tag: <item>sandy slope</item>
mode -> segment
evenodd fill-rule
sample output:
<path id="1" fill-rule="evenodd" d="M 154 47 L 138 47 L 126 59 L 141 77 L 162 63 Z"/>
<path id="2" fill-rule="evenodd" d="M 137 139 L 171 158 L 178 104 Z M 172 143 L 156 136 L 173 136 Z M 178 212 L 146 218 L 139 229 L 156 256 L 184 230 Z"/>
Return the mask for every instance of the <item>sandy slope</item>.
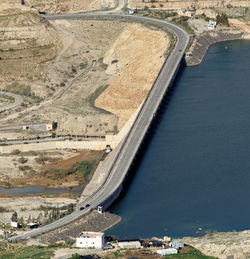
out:
<path id="1" fill-rule="evenodd" d="M 120 130 L 122 127 L 143 101 L 147 95 L 159 71 L 164 60 L 164 53 L 168 46 L 169 42 L 166 36 L 162 32 L 149 30 L 149 29 L 140 25 L 133 25 L 128 26 L 126 30 L 122 32 L 109 51 L 107 51 L 104 59 L 104 63 L 108 64 L 108 68 L 106 72 L 110 74 L 118 74 L 109 86 L 97 99 L 95 103 L 96 106 L 112 112 L 119 117 L 118 129 Z"/>

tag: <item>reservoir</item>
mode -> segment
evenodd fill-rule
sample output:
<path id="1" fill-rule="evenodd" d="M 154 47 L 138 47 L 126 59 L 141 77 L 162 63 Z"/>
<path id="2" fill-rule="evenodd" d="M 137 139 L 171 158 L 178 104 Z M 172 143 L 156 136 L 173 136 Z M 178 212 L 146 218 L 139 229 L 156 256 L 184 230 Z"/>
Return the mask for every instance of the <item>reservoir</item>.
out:
<path id="1" fill-rule="evenodd" d="M 124 195 L 109 209 L 122 217 L 122 221 L 105 233 L 124 238 L 148 237 L 168 235 L 172 237 L 193 236 L 202 234 L 206 231 L 226 231 L 250 229 L 249 219 L 250 211 L 249 199 L 250 195 L 250 41 L 233 41 L 216 44 L 210 47 L 202 63 L 197 66 L 184 68 L 180 75 L 153 135 L 131 181 L 127 187 Z"/>

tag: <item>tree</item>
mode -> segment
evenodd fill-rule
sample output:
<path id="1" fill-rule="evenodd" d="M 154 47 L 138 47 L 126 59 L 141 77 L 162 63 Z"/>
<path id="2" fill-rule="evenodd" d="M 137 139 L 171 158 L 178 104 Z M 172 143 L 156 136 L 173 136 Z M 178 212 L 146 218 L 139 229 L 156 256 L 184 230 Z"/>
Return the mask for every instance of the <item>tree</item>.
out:
<path id="1" fill-rule="evenodd" d="M 218 15 L 217 14 L 216 19 L 217 24 L 228 26 L 229 26 L 228 18 L 226 14 L 224 13 L 220 14 L 222 15 Z"/>
<path id="2" fill-rule="evenodd" d="M 67 213 L 70 214 L 73 212 L 73 203 L 70 203 L 68 206 Z"/>
<path id="3" fill-rule="evenodd" d="M 15 222 L 19 221 L 18 220 L 18 216 L 16 210 L 12 215 L 11 220 Z"/>

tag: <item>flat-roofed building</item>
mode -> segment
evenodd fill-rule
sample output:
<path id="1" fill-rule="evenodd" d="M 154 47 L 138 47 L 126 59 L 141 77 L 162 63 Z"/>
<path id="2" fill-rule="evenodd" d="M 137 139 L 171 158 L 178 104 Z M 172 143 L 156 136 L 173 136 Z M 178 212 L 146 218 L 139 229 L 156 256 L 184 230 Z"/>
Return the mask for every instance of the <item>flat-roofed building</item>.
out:
<path id="1" fill-rule="evenodd" d="M 118 241 L 117 244 L 120 248 L 126 249 L 137 248 L 142 248 L 140 241 L 136 240 L 128 240 L 126 241 Z"/>
<path id="2" fill-rule="evenodd" d="M 76 239 L 76 247 L 87 248 L 102 248 L 104 244 L 104 233 L 102 232 L 82 232 L 80 236 L 77 238 Z"/>

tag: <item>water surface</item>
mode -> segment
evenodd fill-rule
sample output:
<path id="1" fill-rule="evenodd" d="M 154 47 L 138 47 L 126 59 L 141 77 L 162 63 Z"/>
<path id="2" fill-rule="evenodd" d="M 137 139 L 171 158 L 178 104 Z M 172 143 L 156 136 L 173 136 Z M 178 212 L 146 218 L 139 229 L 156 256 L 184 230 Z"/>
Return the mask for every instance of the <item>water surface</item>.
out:
<path id="1" fill-rule="evenodd" d="M 185 68 L 181 74 L 174 91 L 147 149 L 131 183 L 128 188 L 124 197 L 117 203 L 111 207 L 111 211 L 121 215 L 124 220 L 106 233 L 124 237 L 145 237 L 169 235 L 175 237 L 190 235 L 196 235 L 197 229 L 224 231 L 250 229 L 250 205 L 249 201 L 250 193 L 250 41 L 233 41 L 216 44 L 210 47 L 202 63 L 198 66 Z"/>

